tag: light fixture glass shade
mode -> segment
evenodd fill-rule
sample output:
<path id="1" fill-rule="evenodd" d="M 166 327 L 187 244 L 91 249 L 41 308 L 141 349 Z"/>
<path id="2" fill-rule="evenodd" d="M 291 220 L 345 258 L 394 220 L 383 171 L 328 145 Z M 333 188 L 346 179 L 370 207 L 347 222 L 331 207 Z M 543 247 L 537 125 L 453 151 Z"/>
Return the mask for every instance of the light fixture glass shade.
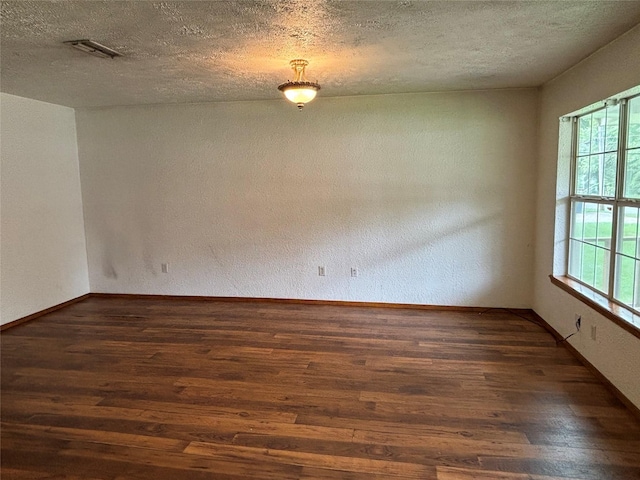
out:
<path id="1" fill-rule="evenodd" d="M 290 64 L 295 74 L 294 81 L 289 81 L 277 87 L 278 89 L 283 92 L 287 99 L 294 103 L 296 103 L 299 109 L 303 108 L 305 104 L 313 100 L 316 96 L 319 89 L 320 91 L 320 85 L 317 83 L 307 81 L 305 74 L 305 68 L 309 63 L 305 60 L 301 59 L 291 60 Z"/>
<path id="2" fill-rule="evenodd" d="M 299 104 L 303 104 L 307 103 L 311 101 L 316 97 L 317 91 L 316 89 L 302 86 L 298 87 L 293 86 L 289 88 L 284 90 L 284 94 L 288 100 L 294 103 Z"/>

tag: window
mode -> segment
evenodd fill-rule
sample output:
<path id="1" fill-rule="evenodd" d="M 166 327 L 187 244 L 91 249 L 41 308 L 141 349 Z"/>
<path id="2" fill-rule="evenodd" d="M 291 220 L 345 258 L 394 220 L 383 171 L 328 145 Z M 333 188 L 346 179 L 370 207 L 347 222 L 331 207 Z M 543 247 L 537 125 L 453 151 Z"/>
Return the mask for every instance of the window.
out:
<path id="1" fill-rule="evenodd" d="M 568 276 L 605 296 L 610 300 L 640 313 L 640 95 L 616 102 L 608 101 L 605 107 L 573 118 L 572 162 L 570 195 L 571 203 L 568 265 Z"/>

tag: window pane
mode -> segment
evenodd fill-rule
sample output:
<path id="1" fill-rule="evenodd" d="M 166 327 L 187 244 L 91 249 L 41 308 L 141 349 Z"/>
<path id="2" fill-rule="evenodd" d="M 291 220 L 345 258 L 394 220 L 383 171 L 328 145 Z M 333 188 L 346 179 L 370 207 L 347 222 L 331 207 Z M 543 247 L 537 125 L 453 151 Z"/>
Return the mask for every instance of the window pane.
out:
<path id="1" fill-rule="evenodd" d="M 596 247 L 592 245 L 588 244 L 584 244 L 582 248 L 581 275 L 582 276 L 578 278 L 589 285 L 594 286 L 595 282 L 596 262 Z"/>
<path id="2" fill-rule="evenodd" d="M 603 191 L 603 195 L 609 197 L 615 197 L 616 193 L 616 180 L 617 158 L 617 153 L 609 153 L 604 155 L 604 168 Z"/>
<path id="3" fill-rule="evenodd" d="M 635 97 L 628 102 L 628 112 L 629 118 L 628 123 L 627 148 L 633 148 L 640 147 L 640 97 Z"/>
<path id="4" fill-rule="evenodd" d="M 640 247 L 638 244 L 638 237 L 640 214 L 640 208 L 636 207 L 625 206 L 619 209 L 619 220 L 622 224 L 619 228 L 619 236 L 617 250 L 625 255 L 617 255 L 617 269 L 615 277 L 615 294 L 617 299 L 630 306 L 636 309 L 640 298 L 640 263 L 637 258 L 640 254 Z"/>
<path id="5" fill-rule="evenodd" d="M 597 239 L 596 244 L 601 247 L 611 250 L 611 242 L 613 218 L 613 209 L 611 205 L 600 204 L 598 207 L 597 222 L 596 235 Z"/>
<path id="6" fill-rule="evenodd" d="M 640 198 L 640 150 L 631 150 L 627 152 L 625 175 L 624 182 L 624 196 L 628 198 Z"/>
<path id="7" fill-rule="evenodd" d="M 582 249 L 583 243 L 575 240 L 570 240 L 569 265 L 568 272 L 570 276 L 580 279 L 581 277 L 581 267 Z"/>
<path id="8" fill-rule="evenodd" d="M 571 237 L 577 239 L 583 239 L 584 213 L 584 202 L 575 201 L 573 204 L 572 218 L 571 233 Z"/>
<path id="9" fill-rule="evenodd" d="M 637 243 L 638 233 L 638 217 L 639 209 L 635 207 L 621 207 L 619 211 L 619 221 L 623 223 L 622 230 L 622 235 L 619 235 L 618 241 L 617 252 L 623 253 L 629 256 L 638 257 Z"/>
<path id="10" fill-rule="evenodd" d="M 597 227 L 598 213 L 599 205 L 595 203 L 584 202 L 583 225 L 583 241 L 595 245 L 597 240 Z"/>
<path id="11" fill-rule="evenodd" d="M 588 194 L 589 182 L 589 165 L 590 157 L 586 156 L 577 158 L 577 162 L 575 188 L 575 193 L 579 195 L 584 195 Z"/>
<path id="12" fill-rule="evenodd" d="M 640 217 L 639 220 L 634 227 L 632 225 L 628 232 L 625 232 L 625 238 L 633 245 L 629 250 L 633 250 L 633 246 L 635 246 L 635 254 L 633 255 L 636 259 L 640 259 L 640 243 L 638 235 L 640 228 Z"/>
<path id="13" fill-rule="evenodd" d="M 579 118 L 578 123 L 578 155 L 588 155 L 590 152 L 591 124 L 591 115 L 587 115 Z"/>
<path id="14" fill-rule="evenodd" d="M 596 251 L 594 287 L 603 292 L 608 294 L 609 282 L 609 277 L 610 251 L 602 248 L 597 248 Z"/>
<path id="15" fill-rule="evenodd" d="M 616 261 L 615 290 L 615 298 L 625 304 L 631 305 L 633 301 L 633 291 L 635 280 L 635 265 L 636 263 L 634 259 L 620 255 L 616 255 L 617 260 Z"/>
<path id="16" fill-rule="evenodd" d="M 600 184 L 601 176 L 603 172 L 604 155 L 591 155 L 590 158 L 589 174 L 588 183 L 588 194 L 597 196 L 601 195 Z"/>
<path id="17" fill-rule="evenodd" d="M 636 260 L 635 263 L 634 281 L 633 298 L 633 303 L 630 305 L 634 308 L 637 309 L 640 302 L 640 261 Z"/>
<path id="18" fill-rule="evenodd" d="M 605 140 L 606 111 L 605 109 L 604 109 L 596 111 L 592 114 L 591 127 L 591 148 L 590 152 L 591 154 L 604 152 Z"/>
<path id="19" fill-rule="evenodd" d="M 617 151 L 618 147 L 619 125 L 620 106 L 618 105 L 606 108 L 606 123 L 605 146 L 605 150 L 609 152 Z"/>

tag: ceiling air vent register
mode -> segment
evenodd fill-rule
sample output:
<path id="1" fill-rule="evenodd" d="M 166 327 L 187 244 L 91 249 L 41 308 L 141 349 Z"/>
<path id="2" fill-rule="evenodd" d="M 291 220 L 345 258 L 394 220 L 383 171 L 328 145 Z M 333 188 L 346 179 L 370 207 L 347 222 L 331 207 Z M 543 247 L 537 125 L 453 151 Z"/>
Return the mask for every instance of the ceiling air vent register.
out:
<path id="1" fill-rule="evenodd" d="M 63 42 L 63 43 L 90 55 L 102 58 L 113 58 L 123 56 L 120 53 L 97 42 L 87 39 L 82 39 L 80 40 L 72 40 Z"/>

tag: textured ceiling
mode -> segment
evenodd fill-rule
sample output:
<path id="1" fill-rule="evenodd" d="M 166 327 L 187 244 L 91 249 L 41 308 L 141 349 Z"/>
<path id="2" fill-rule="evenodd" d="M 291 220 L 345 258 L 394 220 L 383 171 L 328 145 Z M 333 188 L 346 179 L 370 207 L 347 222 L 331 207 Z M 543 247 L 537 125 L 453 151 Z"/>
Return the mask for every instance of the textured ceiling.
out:
<path id="1" fill-rule="evenodd" d="M 174 2 L 129 1 L 1 1 L 1 90 L 9 93 L 73 107 L 279 98 L 276 86 L 292 77 L 288 61 L 299 57 L 309 59 L 308 77 L 321 83 L 324 96 L 537 86 L 549 80 L 640 22 L 640 1 L 405 1 L 254 0 L 248 1 L 196 1 Z M 62 45 L 63 41 L 89 37 L 124 54 L 123 58 L 99 59 Z"/>

